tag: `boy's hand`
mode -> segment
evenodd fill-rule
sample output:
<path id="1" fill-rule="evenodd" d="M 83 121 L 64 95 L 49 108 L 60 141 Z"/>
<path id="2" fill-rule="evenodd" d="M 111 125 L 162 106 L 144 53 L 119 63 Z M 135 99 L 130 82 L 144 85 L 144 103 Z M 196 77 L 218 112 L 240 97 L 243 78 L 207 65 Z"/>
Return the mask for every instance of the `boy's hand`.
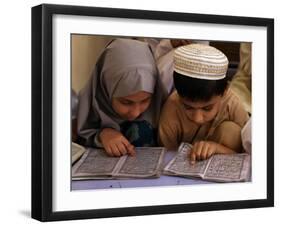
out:
<path id="1" fill-rule="evenodd" d="M 131 155 L 135 155 L 135 147 L 132 145 L 130 143 L 120 132 L 114 129 L 110 128 L 106 128 L 101 131 L 100 136 L 101 143 L 103 144 L 105 150 L 109 156 L 113 156 L 117 157 L 128 154 Z"/>
<path id="2" fill-rule="evenodd" d="M 199 141 L 201 142 L 196 142 L 193 146 L 193 147 L 190 153 L 190 158 L 191 164 L 195 164 L 196 161 L 204 160 L 207 159 L 213 155 L 217 153 L 217 143 L 210 141 Z"/>

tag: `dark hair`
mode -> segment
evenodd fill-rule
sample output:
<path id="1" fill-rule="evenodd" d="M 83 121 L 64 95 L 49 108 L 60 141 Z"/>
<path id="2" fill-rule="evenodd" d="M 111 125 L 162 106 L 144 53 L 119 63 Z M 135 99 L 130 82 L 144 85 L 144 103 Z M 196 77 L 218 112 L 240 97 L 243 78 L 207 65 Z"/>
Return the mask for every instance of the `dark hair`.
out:
<path id="1" fill-rule="evenodd" d="M 208 101 L 214 96 L 218 96 L 223 95 L 224 92 L 228 86 L 229 80 L 230 80 L 228 76 L 222 79 L 218 80 L 214 80 L 198 79 L 186 76 L 183 75 L 176 72 L 174 72 L 174 84 L 176 89 L 178 93 L 181 97 L 190 99 L 192 101 Z"/>

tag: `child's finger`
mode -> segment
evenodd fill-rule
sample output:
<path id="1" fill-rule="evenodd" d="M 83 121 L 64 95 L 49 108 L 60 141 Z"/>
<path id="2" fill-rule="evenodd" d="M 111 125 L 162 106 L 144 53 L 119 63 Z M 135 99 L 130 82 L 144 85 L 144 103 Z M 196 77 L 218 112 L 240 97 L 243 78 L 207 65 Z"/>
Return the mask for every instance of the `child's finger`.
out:
<path id="1" fill-rule="evenodd" d="M 127 151 L 129 155 L 134 156 L 136 154 L 135 149 L 136 148 L 132 145 L 130 144 L 126 147 L 127 149 Z"/>
<path id="2" fill-rule="evenodd" d="M 191 164 L 195 164 L 196 160 L 196 153 L 193 151 L 191 151 L 190 156 L 190 162 Z"/>
<path id="3" fill-rule="evenodd" d="M 203 148 L 203 143 L 202 142 L 198 142 L 194 149 L 194 151 L 196 155 L 196 160 L 201 160 L 201 155 Z"/>
<path id="4" fill-rule="evenodd" d="M 193 147 L 190 152 L 189 154 L 190 162 L 191 164 L 195 164 L 196 160 L 196 151 L 198 144 L 199 143 L 195 143 L 193 146 Z"/>
<path id="5" fill-rule="evenodd" d="M 121 155 L 123 155 L 127 154 L 127 151 L 125 145 L 121 142 L 117 143 L 116 146 L 117 146 L 119 151 Z"/>
<path id="6" fill-rule="evenodd" d="M 207 158 L 210 158 L 213 154 L 213 153 L 210 149 L 207 154 Z"/>
<path id="7" fill-rule="evenodd" d="M 108 156 L 109 155 L 111 157 L 113 157 L 113 154 L 110 147 L 105 147 L 105 150 Z"/>
<path id="8" fill-rule="evenodd" d="M 122 141 L 125 146 L 128 153 L 129 154 L 133 156 L 136 154 L 135 149 L 135 148 L 125 137 Z"/>
<path id="9" fill-rule="evenodd" d="M 208 154 L 209 148 L 208 144 L 205 144 L 202 149 L 201 156 L 201 160 L 204 160 L 208 158 Z"/>
<path id="10" fill-rule="evenodd" d="M 114 144 L 111 149 L 114 156 L 120 157 L 121 155 L 120 151 L 119 150 L 117 145 L 115 144 Z"/>
<path id="11" fill-rule="evenodd" d="M 131 144 L 130 143 L 130 142 L 123 136 L 121 140 L 121 141 L 126 147 Z"/>
<path id="12" fill-rule="evenodd" d="M 209 144 L 209 145 L 207 157 L 208 158 L 209 158 L 216 153 L 217 145 L 213 143 Z"/>

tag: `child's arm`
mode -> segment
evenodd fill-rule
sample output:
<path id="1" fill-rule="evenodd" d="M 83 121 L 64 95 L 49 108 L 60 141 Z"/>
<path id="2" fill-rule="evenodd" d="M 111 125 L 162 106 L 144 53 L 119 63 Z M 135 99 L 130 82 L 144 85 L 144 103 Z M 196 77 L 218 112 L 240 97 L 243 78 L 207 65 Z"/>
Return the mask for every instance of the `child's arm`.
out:
<path id="1" fill-rule="evenodd" d="M 158 137 L 159 143 L 160 145 L 165 147 L 170 150 L 175 150 L 179 145 L 177 141 L 177 132 L 174 125 L 169 123 L 169 121 L 163 122 L 165 121 L 160 122 L 158 131 L 159 139 Z"/>
<path id="2" fill-rule="evenodd" d="M 196 142 L 193 146 L 193 147 L 190 153 L 190 160 L 193 165 L 197 160 L 204 160 L 210 158 L 212 155 L 217 154 L 232 154 L 236 153 L 235 151 L 221 144 L 211 141 L 199 141 L 201 142 Z"/>
<path id="3" fill-rule="evenodd" d="M 232 100 L 232 104 L 231 102 L 229 109 L 230 113 L 230 121 L 232 121 L 239 125 L 242 129 L 246 123 L 249 119 L 249 115 L 242 103 L 240 99 L 232 92 L 234 97 Z"/>
<path id="4" fill-rule="evenodd" d="M 176 149 L 179 145 L 178 139 L 179 135 L 179 131 L 178 127 L 179 121 L 177 117 L 177 115 L 175 111 L 176 106 L 174 106 L 173 102 L 168 99 L 161 111 L 161 114 L 159 122 L 158 132 L 158 136 L 159 144 L 171 150 Z"/>

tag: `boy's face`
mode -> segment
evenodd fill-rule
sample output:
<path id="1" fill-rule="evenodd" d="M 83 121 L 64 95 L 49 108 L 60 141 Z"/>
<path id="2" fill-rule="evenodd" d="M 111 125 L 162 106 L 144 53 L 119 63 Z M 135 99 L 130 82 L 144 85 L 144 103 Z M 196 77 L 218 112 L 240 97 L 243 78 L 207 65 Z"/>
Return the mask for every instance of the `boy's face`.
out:
<path id="1" fill-rule="evenodd" d="M 186 98 L 180 97 L 182 103 L 185 109 L 187 116 L 190 120 L 198 125 L 202 125 L 213 120 L 219 111 L 222 99 L 222 96 L 214 96 L 208 101 L 190 101 L 192 100 Z"/>

